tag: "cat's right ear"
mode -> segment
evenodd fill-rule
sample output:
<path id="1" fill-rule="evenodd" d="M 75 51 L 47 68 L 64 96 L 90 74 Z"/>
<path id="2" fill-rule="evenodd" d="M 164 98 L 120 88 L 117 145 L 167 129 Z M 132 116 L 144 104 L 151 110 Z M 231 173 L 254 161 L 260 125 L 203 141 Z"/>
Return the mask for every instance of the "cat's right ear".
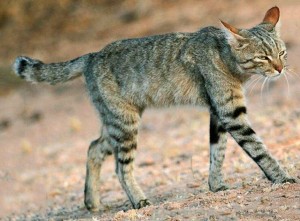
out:
<path id="1" fill-rule="evenodd" d="M 221 20 L 219 21 L 223 24 L 223 29 L 229 44 L 236 49 L 241 49 L 247 46 L 248 44 L 247 39 L 242 36 L 239 34 L 239 30 L 231 25 Z"/>

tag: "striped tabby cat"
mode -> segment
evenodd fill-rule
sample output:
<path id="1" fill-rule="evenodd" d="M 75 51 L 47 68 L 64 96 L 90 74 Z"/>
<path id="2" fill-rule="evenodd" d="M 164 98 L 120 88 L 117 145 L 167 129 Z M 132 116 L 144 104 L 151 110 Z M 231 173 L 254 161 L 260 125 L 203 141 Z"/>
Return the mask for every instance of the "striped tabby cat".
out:
<path id="1" fill-rule="evenodd" d="M 101 166 L 107 155 L 114 154 L 116 163 L 116 172 L 121 184 L 134 208 L 140 208 L 151 204 L 137 183 L 134 177 L 134 158 L 137 147 L 137 137 L 139 124 L 142 113 L 148 107 L 165 107 L 173 105 L 191 105 L 208 107 L 210 111 L 210 163 L 209 186 L 211 191 L 220 191 L 228 188 L 223 179 L 221 168 L 223 163 L 227 137 L 226 132 L 230 134 L 247 154 L 257 163 L 268 179 L 274 183 L 297 182 L 279 164 L 270 154 L 261 140 L 248 123 L 243 88 L 244 83 L 253 75 L 262 75 L 266 77 L 276 78 L 285 72 L 287 54 L 284 42 L 280 39 L 278 27 L 279 13 L 279 7 L 274 7 L 267 11 L 262 23 L 250 29 L 238 29 L 222 21 L 223 28 L 207 27 L 193 33 L 174 33 L 135 39 L 121 40 L 110 44 L 100 51 L 95 53 L 91 53 L 67 62 L 46 64 L 41 61 L 22 56 L 17 58 L 13 67 L 16 74 L 28 81 L 54 84 L 68 81 L 80 75 L 84 76 L 92 100 L 101 117 L 102 129 L 100 137 L 91 143 L 88 152 L 87 169 L 85 185 L 85 204 L 88 209 L 94 211 L 98 210 L 100 205 L 99 192 L 99 179 Z"/>

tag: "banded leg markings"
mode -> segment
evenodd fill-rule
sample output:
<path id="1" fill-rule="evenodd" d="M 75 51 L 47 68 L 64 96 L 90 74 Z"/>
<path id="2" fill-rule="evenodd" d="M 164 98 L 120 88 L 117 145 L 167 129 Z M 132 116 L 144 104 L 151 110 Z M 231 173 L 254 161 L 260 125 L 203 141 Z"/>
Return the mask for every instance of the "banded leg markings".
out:
<path id="1" fill-rule="evenodd" d="M 132 163 L 134 160 L 135 159 L 131 157 L 131 158 L 124 159 L 118 158 L 118 162 L 121 164 L 126 164 L 124 165 Z"/>
<path id="2" fill-rule="evenodd" d="M 88 152 L 88 158 L 86 166 L 86 174 L 84 194 L 84 202 L 87 208 L 88 209 L 92 211 L 96 211 L 99 209 L 100 203 L 100 195 L 98 186 L 100 182 L 100 172 L 102 164 L 105 160 L 106 156 L 112 154 L 112 150 L 107 141 L 101 136 L 101 137 L 96 140 L 91 142 Z"/>
<path id="3" fill-rule="evenodd" d="M 139 208 L 148 204 L 143 202 L 148 202 L 143 192 L 137 183 L 134 176 L 134 162 L 137 145 L 138 124 L 139 120 L 139 114 L 130 114 L 131 117 L 135 116 L 135 119 L 131 119 L 131 121 L 124 120 L 127 116 L 117 116 L 113 114 L 108 113 L 106 118 L 105 123 L 109 125 L 107 127 L 109 143 L 113 146 L 114 150 L 116 166 L 116 172 L 118 176 L 119 180 L 129 199 L 134 208 Z"/>
<path id="4" fill-rule="evenodd" d="M 227 129 L 236 141 L 243 149 L 256 163 L 261 169 L 264 173 L 268 179 L 275 183 L 281 183 L 285 180 L 293 180 L 283 169 L 279 164 L 276 159 L 272 157 L 272 156 L 267 150 L 265 146 L 262 142 L 257 136 L 253 130 L 246 121 L 244 125 L 240 124 L 236 124 L 231 126 L 228 126 Z"/>
<path id="5" fill-rule="evenodd" d="M 210 144 L 214 144 L 218 143 L 218 142 L 220 138 L 220 134 L 226 133 L 226 131 L 224 127 L 218 124 L 216 120 L 211 118 L 210 123 Z"/>
<path id="6" fill-rule="evenodd" d="M 232 118 L 236 119 L 238 117 L 242 114 L 246 114 L 247 112 L 246 107 L 244 106 L 240 106 L 242 107 L 237 107 L 232 114 Z"/>
<path id="7" fill-rule="evenodd" d="M 224 182 L 222 172 L 222 167 L 224 160 L 226 147 L 227 137 L 225 128 L 219 123 L 217 117 L 213 114 L 211 114 L 210 123 L 210 162 L 209 179 L 208 181 L 210 190 L 214 192 L 228 189 L 229 188 Z"/>

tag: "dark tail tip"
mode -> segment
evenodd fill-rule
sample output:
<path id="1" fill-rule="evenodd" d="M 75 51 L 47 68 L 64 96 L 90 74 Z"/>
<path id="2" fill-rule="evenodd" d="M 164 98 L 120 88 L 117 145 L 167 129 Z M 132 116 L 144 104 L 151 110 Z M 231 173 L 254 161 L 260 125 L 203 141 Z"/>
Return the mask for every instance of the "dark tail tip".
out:
<path id="1" fill-rule="evenodd" d="M 22 78 L 25 78 L 25 75 L 22 73 L 25 71 L 26 67 L 31 61 L 31 59 L 26 57 L 20 56 L 21 57 L 17 57 L 13 65 L 13 70 L 15 73 L 17 75 Z"/>

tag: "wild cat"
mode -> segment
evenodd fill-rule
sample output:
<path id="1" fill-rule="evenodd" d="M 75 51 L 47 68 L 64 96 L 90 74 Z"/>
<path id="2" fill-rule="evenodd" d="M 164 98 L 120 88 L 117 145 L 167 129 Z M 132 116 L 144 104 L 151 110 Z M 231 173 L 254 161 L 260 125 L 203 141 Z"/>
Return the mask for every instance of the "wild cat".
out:
<path id="1" fill-rule="evenodd" d="M 114 154 L 116 165 L 116 172 L 120 182 L 134 208 L 140 208 L 151 204 L 137 183 L 134 176 L 134 160 L 137 147 L 137 137 L 139 124 L 143 111 L 148 107 L 165 107 L 175 105 L 190 105 L 207 107 L 210 112 L 210 171 L 208 183 L 211 191 L 220 191 L 228 188 L 223 179 L 221 168 L 223 163 L 227 137 L 227 132 L 231 135 L 246 153 L 257 163 L 268 179 L 274 183 L 297 182 L 279 164 L 267 150 L 264 144 L 251 127 L 247 117 L 243 87 L 246 81 L 253 75 L 260 75 L 271 78 L 275 78 L 285 73 L 287 54 L 285 44 L 280 38 L 278 21 L 280 14 L 279 7 L 273 7 L 267 11 L 263 20 L 260 24 L 250 29 L 238 29 L 222 21 L 224 28 L 206 27 L 194 33 L 173 33 L 134 39 L 121 40 L 110 44 L 100 51 L 95 53 L 91 53 L 67 62 L 46 64 L 41 61 L 22 56 L 17 58 L 13 66 L 14 72 L 23 79 L 34 82 L 46 82 L 52 84 L 65 82 L 81 75 L 85 77 L 86 84 L 92 100 L 99 113 L 102 126 L 101 134 L 99 138 L 91 143 L 88 151 L 88 155 L 85 188 L 85 206 L 92 211 L 97 211 L 100 205 L 99 192 L 99 182 L 101 166 L 107 155 Z"/>

